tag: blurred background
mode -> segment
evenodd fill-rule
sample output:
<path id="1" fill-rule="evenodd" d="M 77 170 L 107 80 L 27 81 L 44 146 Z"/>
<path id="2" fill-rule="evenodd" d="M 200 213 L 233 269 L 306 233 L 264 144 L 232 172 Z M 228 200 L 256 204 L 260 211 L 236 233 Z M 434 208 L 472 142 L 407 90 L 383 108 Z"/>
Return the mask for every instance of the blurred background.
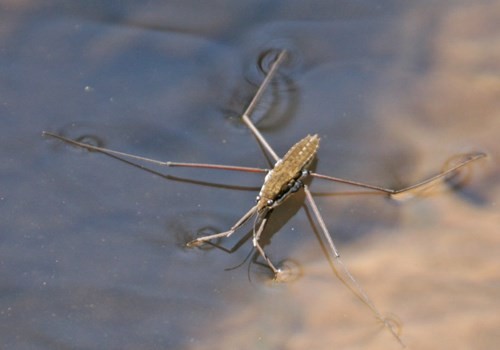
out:
<path id="1" fill-rule="evenodd" d="M 500 1 L 318 1 L 310 4 L 302 1 L 116 1 L 0 0 L 0 340 L 4 349 L 394 349 L 401 348 L 367 308 L 341 283 L 330 267 L 309 210 L 304 210 L 302 194 L 275 210 L 264 240 L 266 251 L 274 262 L 294 266 L 295 281 L 281 284 L 272 283 L 270 273 L 256 259 L 244 260 L 251 252 L 251 241 L 240 241 L 252 226 L 219 243 L 240 248 L 230 255 L 218 249 L 187 249 L 183 245 L 197 235 L 225 231 L 252 206 L 263 175 L 189 169 L 151 169 L 169 175 L 163 177 L 97 153 L 90 153 L 41 136 L 43 129 L 118 150 L 162 160 L 270 167 L 254 139 L 238 118 L 260 83 L 276 49 L 287 49 L 290 55 L 253 116 L 259 128 L 279 155 L 308 133 L 319 133 L 322 141 L 314 169 L 320 173 L 397 189 L 436 173 L 462 153 L 481 151 L 489 156 L 473 164 L 452 181 L 432 187 L 411 200 L 398 202 L 354 188 L 315 179 L 310 187 L 344 260 L 381 312 L 400 326 L 402 338 L 411 349 L 495 349 L 500 342 L 500 321 L 499 150 L 500 118 Z"/>

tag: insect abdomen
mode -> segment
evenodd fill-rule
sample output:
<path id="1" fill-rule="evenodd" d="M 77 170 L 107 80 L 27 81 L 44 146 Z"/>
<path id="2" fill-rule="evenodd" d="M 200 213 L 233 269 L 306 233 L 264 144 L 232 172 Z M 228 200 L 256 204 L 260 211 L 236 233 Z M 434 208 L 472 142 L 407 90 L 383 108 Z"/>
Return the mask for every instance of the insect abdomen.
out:
<path id="1" fill-rule="evenodd" d="M 288 186 L 291 181 L 299 178 L 302 172 L 312 160 L 316 153 L 319 146 L 319 138 L 317 134 L 313 135 L 308 135 L 290 148 L 283 158 L 276 163 L 273 169 L 269 172 L 261 189 L 259 196 L 259 208 L 262 208 L 266 206 L 269 200 L 275 200 Z"/>

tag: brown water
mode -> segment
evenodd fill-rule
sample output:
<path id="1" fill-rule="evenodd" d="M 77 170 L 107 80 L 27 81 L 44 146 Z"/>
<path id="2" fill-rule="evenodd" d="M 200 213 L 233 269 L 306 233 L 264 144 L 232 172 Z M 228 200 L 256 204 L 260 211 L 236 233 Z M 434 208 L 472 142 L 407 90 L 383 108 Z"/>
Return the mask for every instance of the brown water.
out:
<path id="1" fill-rule="evenodd" d="M 257 61 L 270 48 L 287 48 L 291 59 L 255 114 L 261 131 L 280 154 L 307 133 L 319 133 L 322 139 L 316 168 L 318 172 L 389 187 L 408 185 L 438 171 L 453 155 L 480 150 L 489 156 L 469 169 L 462 187 L 436 186 L 415 199 L 398 204 L 342 186 L 317 180 L 310 184 L 343 258 L 380 310 L 400 322 L 403 340 L 413 349 L 494 349 L 500 341 L 500 285 L 499 186 L 500 1 L 420 2 L 369 1 L 304 3 L 287 1 L 221 3 L 134 1 L 108 2 L 16 1 L 0 0 L 0 215 L 0 338 L 4 349 L 397 349 L 399 345 L 332 273 L 299 196 L 276 211 L 269 228 L 266 250 L 274 261 L 292 260 L 302 274 L 295 282 L 279 285 L 270 284 L 268 271 L 253 263 L 225 272 L 243 261 L 250 250 L 250 241 L 231 255 L 216 249 L 187 249 L 182 245 L 198 233 L 226 230 L 253 204 L 262 175 L 169 169 L 168 174 L 184 180 L 166 179 L 96 153 L 84 152 L 39 136 L 44 129 L 74 137 L 89 136 L 110 148 L 163 160 L 205 162 L 264 167 L 268 166 L 254 139 L 237 119 L 262 78 Z M 244 232 L 224 242 L 227 247 L 236 244 Z"/>

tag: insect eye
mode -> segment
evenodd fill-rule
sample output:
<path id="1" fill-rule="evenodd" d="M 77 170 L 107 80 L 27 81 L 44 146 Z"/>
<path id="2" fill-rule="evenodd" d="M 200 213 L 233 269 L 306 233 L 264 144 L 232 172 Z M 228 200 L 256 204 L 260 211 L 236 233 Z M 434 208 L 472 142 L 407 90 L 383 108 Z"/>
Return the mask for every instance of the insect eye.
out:
<path id="1" fill-rule="evenodd" d="M 273 205 L 274 201 L 271 199 L 270 198 L 267 202 L 268 207 L 269 206 Z"/>
<path id="2" fill-rule="evenodd" d="M 260 196 L 256 196 L 256 200 L 257 202 L 260 201 L 261 197 Z"/>

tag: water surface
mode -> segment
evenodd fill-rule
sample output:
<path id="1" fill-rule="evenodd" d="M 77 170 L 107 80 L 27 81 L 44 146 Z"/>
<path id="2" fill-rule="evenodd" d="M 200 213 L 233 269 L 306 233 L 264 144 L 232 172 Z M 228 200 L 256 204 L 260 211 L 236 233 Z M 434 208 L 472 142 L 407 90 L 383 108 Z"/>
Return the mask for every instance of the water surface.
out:
<path id="1" fill-rule="evenodd" d="M 262 175 L 180 169 L 152 169 L 176 177 L 167 179 L 99 154 L 82 151 L 40 136 L 42 129 L 95 140 L 110 148 L 163 160 L 215 163 L 269 167 L 254 139 L 238 119 L 263 76 L 258 61 L 271 48 L 286 48 L 291 57 L 255 113 L 259 128 L 280 155 L 307 133 L 319 133 L 322 140 L 315 171 L 389 187 L 408 185 L 440 170 L 454 155 L 474 151 L 488 152 L 488 159 L 475 165 L 461 187 L 438 186 L 412 201 L 396 203 L 343 186 L 315 180 L 311 185 L 327 224 L 349 267 L 379 308 L 401 323 L 403 340 L 413 348 L 493 349 L 498 342 L 499 246 L 498 94 L 500 90 L 498 1 L 428 2 L 321 2 L 309 5 L 293 1 L 192 3 L 188 2 L 41 2 L 1 0 L 0 9 L 1 220 L 0 225 L 0 338 L 7 349 L 264 349 L 399 348 L 397 343 L 376 321 L 370 311 L 341 284 L 330 269 L 306 211 L 302 207 L 302 195 L 277 209 L 268 231 L 266 250 L 274 261 L 292 260 L 303 274 L 293 283 L 273 286 L 267 270 L 254 263 L 226 271 L 243 262 L 250 250 L 251 241 L 230 255 L 216 249 L 185 249 L 184 244 L 199 233 L 227 230 L 253 203 Z M 245 232 L 223 244 L 233 246 Z"/>

